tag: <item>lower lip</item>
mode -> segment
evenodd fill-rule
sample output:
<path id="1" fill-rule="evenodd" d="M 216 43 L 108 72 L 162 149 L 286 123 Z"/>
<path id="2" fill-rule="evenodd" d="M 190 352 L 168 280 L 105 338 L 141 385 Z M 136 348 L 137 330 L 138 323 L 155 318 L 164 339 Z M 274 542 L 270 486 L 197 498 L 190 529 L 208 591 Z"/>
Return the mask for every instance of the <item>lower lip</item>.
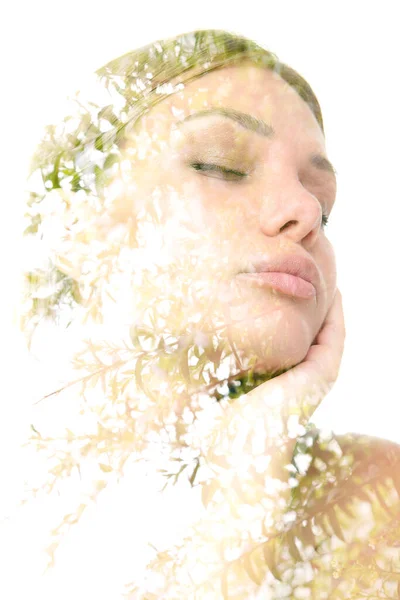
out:
<path id="1" fill-rule="evenodd" d="M 308 298 L 312 298 L 316 296 L 316 289 L 311 283 L 299 277 L 285 273 L 279 272 L 264 272 L 260 273 L 240 273 L 237 277 L 242 280 L 254 285 L 270 287 L 284 294 L 307 299 Z"/>

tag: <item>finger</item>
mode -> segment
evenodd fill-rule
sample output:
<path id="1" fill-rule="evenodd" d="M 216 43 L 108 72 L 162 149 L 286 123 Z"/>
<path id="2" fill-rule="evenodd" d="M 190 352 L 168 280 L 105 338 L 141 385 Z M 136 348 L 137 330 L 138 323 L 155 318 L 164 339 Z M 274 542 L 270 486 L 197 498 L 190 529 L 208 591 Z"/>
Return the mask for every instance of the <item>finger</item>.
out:
<path id="1" fill-rule="evenodd" d="M 282 385 L 284 400 L 282 404 L 283 413 L 287 416 L 294 414 L 298 415 L 300 424 L 307 422 L 321 402 L 331 390 L 338 376 L 340 366 L 344 348 L 345 331 L 342 300 L 339 290 L 337 290 L 331 307 L 320 331 L 315 344 L 311 346 L 304 360 L 284 374 L 272 381 L 278 386 Z M 273 390 L 271 385 L 269 391 Z"/>
<path id="2" fill-rule="evenodd" d="M 323 325 L 320 330 L 320 331 L 316 337 L 316 344 L 321 345 L 330 345 L 335 339 L 344 341 L 346 332 L 345 327 L 342 298 L 341 293 L 337 287 L 331 307 L 328 312 Z"/>
<path id="3" fill-rule="evenodd" d="M 316 343 L 310 347 L 309 351 L 305 357 L 304 362 L 316 363 L 320 370 L 323 377 L 328 381 L 333 383 L 337 378 L 344 349 L 344 345 L 346 333 L 342 300 L 342 295 L 337 288 L 333 302 L 320 331 L 316 338 Z"/>
<path id="4" fill-rule="evenodd" d="M 284 373 L 264 383 L 236 400 L 232 408 L 234 412 L 246 411 L 241 417 L 249 422 L 258 420 L 263 417 L 268 417 L 268 426 L 275 427 L 275 421 L 287 422 L 289 417 L 296 415 L 300 424 L 306 423 L 319 405 L 332 388 L 338 374 L 344 347 L 345 329 L 341 294 L 338 289 L 335 294 L 333 302 L 318 336 L 317 343 L 311 347 L 304 360 Z M 269 430 L 269 438 L 275 437 L 273 433 Z M 276 431 L 279 438 L 279 426 Z"/>

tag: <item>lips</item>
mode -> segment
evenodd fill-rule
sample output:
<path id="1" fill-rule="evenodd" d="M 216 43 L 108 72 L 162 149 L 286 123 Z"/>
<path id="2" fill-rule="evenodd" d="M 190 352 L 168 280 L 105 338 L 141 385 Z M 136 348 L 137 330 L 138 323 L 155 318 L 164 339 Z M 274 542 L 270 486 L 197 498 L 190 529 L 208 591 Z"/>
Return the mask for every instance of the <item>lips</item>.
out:
<path id="1" fill-rule="evenodd" d="M 315 264 L 312 260 L 297 254 L 278 256 L 272 258 L 267 258 L 263 255 L 259 255 L 251 258 L 246 269 L 239 274 L 239 278 L 244 279 L 257 285 L 272 287 L 286 294 L 305 298 L 309 298 L 316 295 L 316 289 L 319 279 L 319 271 Z"/>

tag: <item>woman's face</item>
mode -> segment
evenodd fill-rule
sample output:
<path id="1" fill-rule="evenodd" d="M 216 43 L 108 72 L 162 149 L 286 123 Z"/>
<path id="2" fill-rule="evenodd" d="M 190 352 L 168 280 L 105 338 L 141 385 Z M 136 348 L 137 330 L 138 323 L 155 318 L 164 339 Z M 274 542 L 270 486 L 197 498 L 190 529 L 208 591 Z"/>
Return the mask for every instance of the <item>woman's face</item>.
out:
<path id="1" fill-rule="evenodd" d="M 237 65 L 211 72 L 185 85 L 183 89 L 153 107 L 141 120 L 132 140 L 131 152 L 136 190 L 116 216 L 126 218 L 140 198 L 152 198 L 159 205 L 163 252 L 170 259 L 171 294 L 178 289 L 178 281 L 188 281 L 191 311 L 202 316 L 195 321 L 206 330 L 223 327 L 242 355 L 257 353 L 265 370 L 291 367 L 303 359 L 321 327 L 332 302 L 336 286 L 335 255 L 322 226 L 322 214 L 329 215 L 335 202 L 336 180 L 329 162 L 315 156 L 326 157 L 324 137 L 311 110 L 295 91 L 277 74 L 245 61 Z M 316 267 L 315 294 L 308 298 L 289 295 L 265 285 L 255 284 L 238 274 L 251 270 L 256 260 L 269 261 L 295 255 L 311 260 Z"/>

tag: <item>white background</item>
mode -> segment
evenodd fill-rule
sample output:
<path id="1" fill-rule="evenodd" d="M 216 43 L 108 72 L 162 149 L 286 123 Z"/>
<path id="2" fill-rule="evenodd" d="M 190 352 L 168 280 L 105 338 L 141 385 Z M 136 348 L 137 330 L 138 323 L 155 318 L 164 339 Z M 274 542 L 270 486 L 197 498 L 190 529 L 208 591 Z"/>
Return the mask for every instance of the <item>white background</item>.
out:
<path id="1" fill-rule="evenodd" d="M 320 102 L 324 119 L 327 153 L 338 172 L 337 201 L 326 231 L 335 248 L 338 273 L 338 284 L 343 296 L 347 335 L 341 371 L 338 382 L 312 419 L 318 426 L 330 428 L 339 433 L 351 431 L 366 433 L 400 442 L 398 370 L 400 322 L 398 301 L 400 204 L 399 189 L 400 137 L 398 65 L 400 50 L 395 2 L 279 1 L 166 1 L 162 3 L 114 0 L 110 2 L 76 0 L 60 3 L 37 0 L 33 2 L 14 2 L 12 8 L 2 9 L 0 90 L 1 114 L 0 172 L 2 176 L 1 247 L 2 268 L 1 319 L 3 392 L 1 400 L 2 429 L 0 443 L 4 493 L 2 502 L 7 506 L 7 493 L 17 487 L 17 446 L 27 433 L 33 412 L 32 401 L 53 388 L 54 380 L 24 349 L 23 342 L 15 327 L 18 301 L 18 270 L 22 260 L 19 223 L 23 212 L 24 174 L 43 125 L 62 115 L 60 106 L 64 97 L 79 87 L 86 75 L 113 58 L 152 41 L 196 29 L 220 28 L 253 38 L 299 72 L 310 83 Z M 15 579 L 15 587 L 4 598 L 22 598 L 24 589 L 19 571 L 9 568 L 8 584 Z M 76 598 L 118 598 L 103 586 L 103 591 L 77 593 Z M 14 554 L 4 545 L 4 557 L 17 556 L 21 549 L 10 533 L 9 540 L 14 540 Z"/>

